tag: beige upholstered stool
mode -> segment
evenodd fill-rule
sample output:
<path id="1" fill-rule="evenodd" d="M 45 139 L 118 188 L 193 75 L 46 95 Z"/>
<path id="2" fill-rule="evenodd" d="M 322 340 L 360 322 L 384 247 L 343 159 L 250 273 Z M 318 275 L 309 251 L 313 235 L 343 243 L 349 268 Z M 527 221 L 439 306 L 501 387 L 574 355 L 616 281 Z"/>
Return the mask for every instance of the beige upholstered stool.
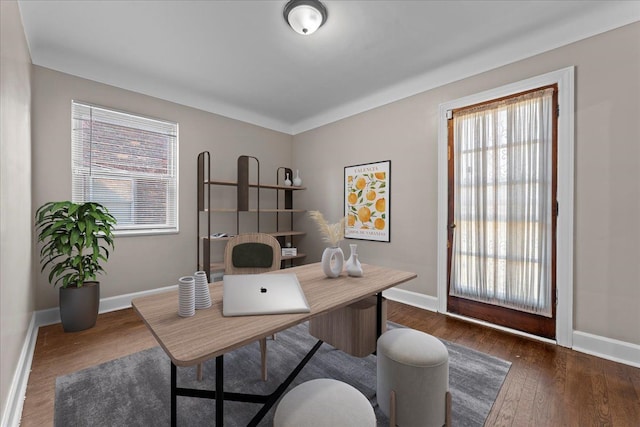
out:
<path id="1" fill-rule="evenodd" d="M 286 394 L 279 403 L 274 414 L 274 427 L 325 427 L 329 426 L 368 427 L 376 427 L 376 417 L 372 406 L 366 397 L 359 391 L 350 385 L 334 379 L 317 379 L 308 381 L 297 386 Z"/>
<path id="2" fill-rule="evenodd" d="M 390 426 L 412 427 L 417 426 L 426 427 L 450 425 L 450 403 L 449 384 L 448 351 L 442 342 L 433 336 L 409 328 L 398 328 L 387 331 L 377 341 L 377 397 L 379 408 L 390 418 Z"/>

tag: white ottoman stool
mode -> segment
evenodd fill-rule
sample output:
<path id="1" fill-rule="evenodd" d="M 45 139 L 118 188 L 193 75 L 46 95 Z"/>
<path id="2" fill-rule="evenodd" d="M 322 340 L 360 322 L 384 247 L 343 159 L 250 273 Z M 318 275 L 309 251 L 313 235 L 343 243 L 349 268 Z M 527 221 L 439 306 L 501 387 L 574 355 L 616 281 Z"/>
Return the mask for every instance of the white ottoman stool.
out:
<path id="1" fill-rule="evenodd" d="M 388 331 L 381 335 L 377 343 L 377 400 L 380 408 L 390 419 L 390 426 L 415 427 L 415 426 L 430 427 L 450 425 L 450 409 L 448 351 L 442 342 L 433 336 L 409 328 L 396 328 Z"/>
<path id="2" fill-rule="evenodd" d="M 350 385 L 340 381 L 331 379 L 316 379 L 308 381 L 297 386 L 286 394 L 279 403 L 274 414 L 274 427 L 325 427 L 329 426 L 372 427 L 376 427 L 376 417 L 372 406 L 366 397 L 359 391 Z"/>

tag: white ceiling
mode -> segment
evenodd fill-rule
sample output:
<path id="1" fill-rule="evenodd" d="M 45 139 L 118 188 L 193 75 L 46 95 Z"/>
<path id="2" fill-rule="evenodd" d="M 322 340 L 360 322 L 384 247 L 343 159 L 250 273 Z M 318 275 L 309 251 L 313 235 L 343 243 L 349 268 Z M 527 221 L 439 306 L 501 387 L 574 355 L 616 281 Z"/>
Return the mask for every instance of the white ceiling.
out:
<path id="1" fill-rule="evenodd" d="M 312 36 L 300 36 L 286 25 L 282 13 L 285 1 L 41 1 L 23 0 L 19 3 L 33 64 L 168 100 L 291 134 L 295 134 L 410 95 L 640 20 L 640 1 L 398 1 L 323 1 L 328 10 L 328 21 Z"/>

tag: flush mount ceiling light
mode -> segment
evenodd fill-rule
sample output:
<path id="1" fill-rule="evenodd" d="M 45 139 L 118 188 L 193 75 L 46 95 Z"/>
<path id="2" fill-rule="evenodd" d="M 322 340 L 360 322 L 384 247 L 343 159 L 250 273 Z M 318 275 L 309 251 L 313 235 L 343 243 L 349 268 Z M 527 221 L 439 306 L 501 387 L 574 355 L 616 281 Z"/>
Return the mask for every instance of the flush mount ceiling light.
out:
<path id="1" fill-rule="evenodd" d="M 309 35 L 313 33 L 326 22 L 327 16 L 327 11 L 324 5 L 317 0 L 291 0 L 285 5 L 283 13 L 285 21 L 290 25 L 293 30 L 302 35 Z"/>

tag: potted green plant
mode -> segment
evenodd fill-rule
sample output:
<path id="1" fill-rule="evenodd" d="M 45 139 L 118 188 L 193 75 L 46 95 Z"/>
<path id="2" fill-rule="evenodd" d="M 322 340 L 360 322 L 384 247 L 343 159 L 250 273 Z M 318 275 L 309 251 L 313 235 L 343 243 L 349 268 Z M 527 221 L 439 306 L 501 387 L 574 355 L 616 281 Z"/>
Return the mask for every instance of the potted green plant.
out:
<path id="1" fill-rule="evenodd" d="M 96 274 L 104 271 L 100 263 L 109 259 L 109 249 L 114 249 L 112 230 L 117 221 L 102 204 L 91 202 L 77 204 L 69 201 L 47 202 L 37 210 L 35 220 L 38 233 L 38 241 L 43 243 L 40 253 L 42 271 L 50 267 L 49 281 L 54 287 L 59 284 L 60 314 L 63 327 L 66 332 L 80 331 L 94 326 L 97 318 L 100 296 L 99 284 L 96 280 Z"/>

